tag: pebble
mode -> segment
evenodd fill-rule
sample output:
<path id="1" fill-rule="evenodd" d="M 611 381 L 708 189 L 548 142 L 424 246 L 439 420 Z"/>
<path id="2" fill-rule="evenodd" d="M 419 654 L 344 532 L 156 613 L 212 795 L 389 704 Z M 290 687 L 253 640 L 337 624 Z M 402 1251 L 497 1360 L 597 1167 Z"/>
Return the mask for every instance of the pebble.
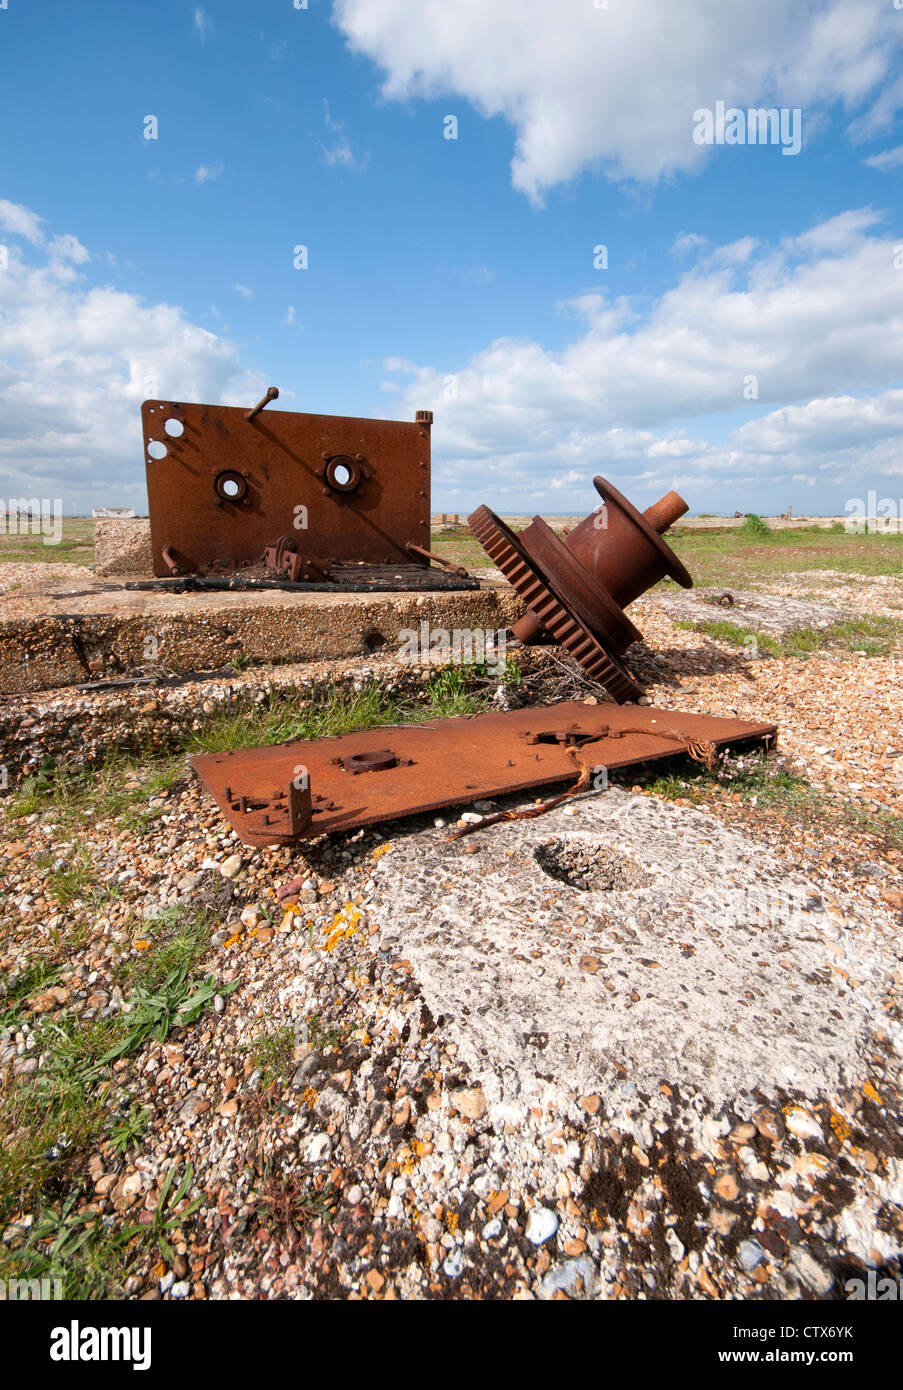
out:
<path id="1" fill-rule="evenodd" d="M 823 1130 L 817 1121 L 803 1109 L 796 1107 L 791 1107 L 785 1113 L 785 1123 L 788 1130 L 798 1137 L 823 1139 Z"/>
<path id="2" fill-rule="evenodd" d="M 328 1135 L 324 1133 L 312 1135 L 305 1147 L 305 1158 L 308 1163 L 318 1163 L 328 1156 L 331 1150 L 331 1141 Z"/>
<path id="3" fill-rule="evenodd" d="M 735 1174 L 730 1170 L 726 1170 L 715 1180 L 714 1189 L 718 1196 L 727 1201 L 734 1201 L 739 1193 L 739 1188 Z"/>
<path id="4" fill-rule="evenodd" d="M 229 856 L 218 865 L 219 871 L 223 877 L 231 879 L 237 876 L 243 866 L 243 859 L 241 855 L 237 853 Z"/>
<path id="5" fill-rule="evenodd" d="M 534 1206 L 530 1211 L 526 1222 L 525 1234 L 528 1241 L 535 1245 L 541 1245 L 550 1239 L 556 1234 L 559 1224 L 559 1218 L 555 1212 L 543 1206 Z"/>
<path id="6" fill-rule="evenodd" d="M 455 1090 L 450 1096 L 450 1104 L 455 1111 L 468 1119 L 479 1120 L 486 1114 L 487 1104 L 483 1089 L 479 1086 Z"/>
<path id="7" fill-rule="evenodd" d="M 596 1267 L 592 1259 L 584 1255 L 551 1266 L 542 1279 L 539 1291 L 541 1299 L 553 1299 L 559 1291 L 573 1298 L 582 1295 L 588 1298 L 593 1294 L 598 1276 Z"/>
<path id="8" fill-rule="evenodd" d="M 823 1295 L 829 1292 L 834 1283 L 833 1275 L 818 1264 L 804 1246 L 794 1246 L 790 1252 L 790 1261 L 808 1287 L 816 1294 Z"/>
<path id="9" fill-rule="evenodd" d="M 746 1239 L 739 1243 L 737 1250 L 737 1261 L 745 1271 L 750 1272 L 765 1258 L 765 1252 L 762 1246 L 756 1240 Z"/>

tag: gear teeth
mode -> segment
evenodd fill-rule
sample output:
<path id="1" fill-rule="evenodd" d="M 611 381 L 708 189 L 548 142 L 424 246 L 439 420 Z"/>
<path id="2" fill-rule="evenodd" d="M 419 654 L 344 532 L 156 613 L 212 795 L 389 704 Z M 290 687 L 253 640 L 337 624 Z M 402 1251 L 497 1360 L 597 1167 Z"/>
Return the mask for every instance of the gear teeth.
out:
<path id="1" fill-rule="evenodd" d="M 505 536 L 500 520 L 485 506 L 480 506 L 468 519 L 471 531 L 494 563 L 504 574 L 546 629 L 579 663 L 590 676 L 605 688 L 619 704 L 635 700 L 641 692 L 641 688 L 623 664 L 615 662 L 595 638 L 561 603 L 530 565 L 526 557 L 518 552 Z"/>

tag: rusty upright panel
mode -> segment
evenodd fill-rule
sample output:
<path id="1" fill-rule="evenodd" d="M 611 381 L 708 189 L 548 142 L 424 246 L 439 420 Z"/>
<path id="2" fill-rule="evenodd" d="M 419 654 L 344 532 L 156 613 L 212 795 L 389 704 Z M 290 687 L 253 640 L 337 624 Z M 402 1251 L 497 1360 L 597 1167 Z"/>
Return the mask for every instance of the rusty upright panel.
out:
<path id="1" fill-rule="evenodd" d="M 429 546 L 431 412 L 421 411 L 413 423 L 278 411 L 266 408 L 274 388 L 252 410 L 204 404 L 147 401 L 141 406 L 155 575 L 228 572 L 260 561 L 265 548 L 290 535 L 302 561 L 358 561 L 377 564 L 418 561 L 408 545 Z"/>
<path id="2" fill-rule="evenodd" d="M 194 756 L 190 764 L 213 795 L 222 812 L 247 844 L 286 843 L 332 831 L 345 830 L 494 795 L 520 791 L 574 778 L 580 766 L 611 769 L 685 752 L 711 751 L 730 744 L 762 741 L 772 747 L 777 735 L 774 725 L 651 708 L 563 703 L 466 718 L 439 719 L 426 726 L 387 727 L 325 739 Z M 292 797 L 299 790 L 306 794 L 302 803 Z"/>

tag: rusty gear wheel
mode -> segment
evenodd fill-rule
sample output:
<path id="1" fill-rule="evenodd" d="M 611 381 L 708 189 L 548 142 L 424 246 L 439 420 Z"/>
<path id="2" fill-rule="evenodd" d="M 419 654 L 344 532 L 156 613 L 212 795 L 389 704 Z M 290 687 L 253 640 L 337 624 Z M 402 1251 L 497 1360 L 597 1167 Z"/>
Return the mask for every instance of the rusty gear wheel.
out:
<path id="1" fill-rule="evenodd" d="M 481 506 L 467 519 L 473 534 L 549 633 L 576 659 L 587 673 L 604 687 L 618 704 L 636 701 L 643 689 L 624 664 L 613 653 L 609 653 L 579 619 L 560 600 L 519 542 L 516 534 L 487 507 Z"/>

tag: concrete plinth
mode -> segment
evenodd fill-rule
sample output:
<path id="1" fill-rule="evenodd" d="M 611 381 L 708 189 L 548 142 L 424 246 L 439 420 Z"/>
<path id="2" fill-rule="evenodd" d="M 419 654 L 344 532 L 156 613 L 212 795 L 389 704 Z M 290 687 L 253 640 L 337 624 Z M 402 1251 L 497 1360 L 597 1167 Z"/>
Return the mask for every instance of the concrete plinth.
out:
<path id="1" fill-rule="evenodd" d="M 356 594 L 322 594 L 280 592 L 181 594 L 107 589 L 101 581 L 88 575 L 83 585 L 49 584 L 37 591 L 18 591 L 0 597 L 0 694 L 20 694 L 162 668 L 172 672 L 220 669 L 240 659 L 252 663 L 297 662 L 387 654 L 401 648 L 403 631 L 428 622 L 432 630 L 483 632 L 509 628 L 522 613 L 523 605 L 509 585 L 484 580 L 479 590 L 455 592 Z"/>

